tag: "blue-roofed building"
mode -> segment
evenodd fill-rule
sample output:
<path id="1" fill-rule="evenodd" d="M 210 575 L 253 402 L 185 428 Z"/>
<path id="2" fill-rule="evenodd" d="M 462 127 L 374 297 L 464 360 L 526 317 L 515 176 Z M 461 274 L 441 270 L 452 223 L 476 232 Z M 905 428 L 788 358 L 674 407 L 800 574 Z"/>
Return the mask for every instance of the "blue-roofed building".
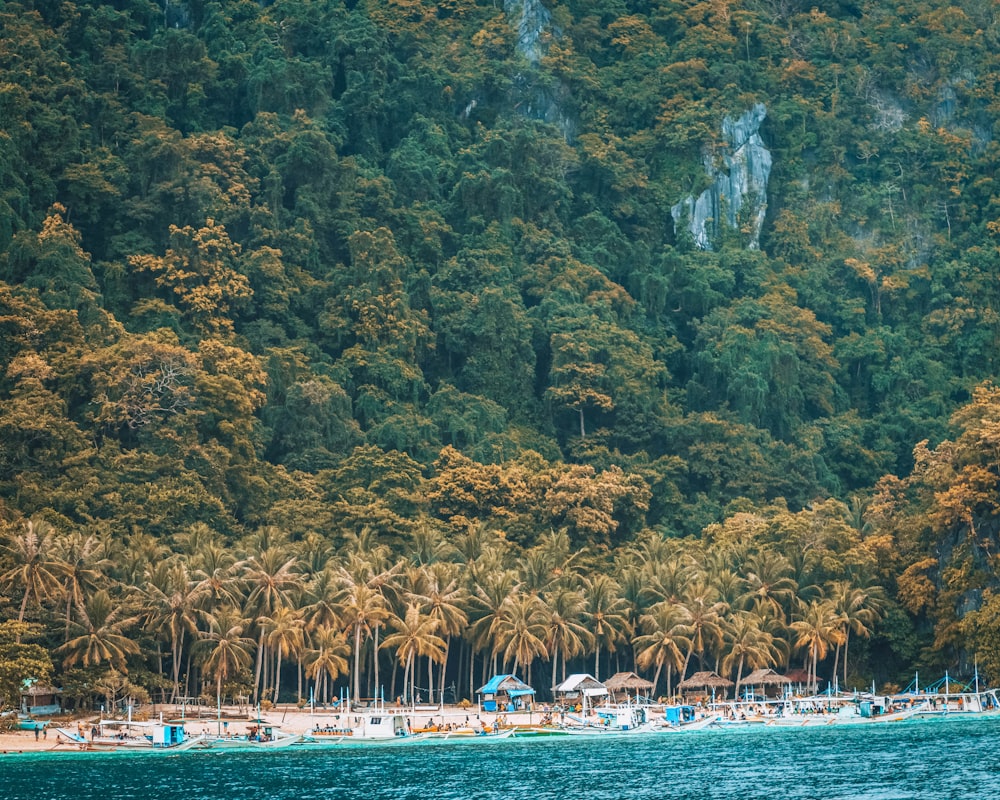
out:
<path id="1" fill-rule="evenodd" d="M 477 694 L 481 696 L 482 709 L 487 712 L 506 711 L 512 712 L 523 708 L 526 700 L 530 702 L 531 697 L 535 694 L 535 690 L 515 676 L 510 674 L 494 675 L 485 685 L 477 690 Z"/>

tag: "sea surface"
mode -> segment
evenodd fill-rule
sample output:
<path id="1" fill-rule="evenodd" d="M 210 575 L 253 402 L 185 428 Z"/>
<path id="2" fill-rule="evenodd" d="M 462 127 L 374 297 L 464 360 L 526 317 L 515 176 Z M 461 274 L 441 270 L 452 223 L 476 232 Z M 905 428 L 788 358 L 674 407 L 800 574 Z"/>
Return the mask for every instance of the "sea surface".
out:
<path id="1" fill-rule="evenodd" d="M 149 753 L 45 753 L 0 755 L 0 797 L 12 800 L 79 800 L 121 798 L 159 800 L 454 800 L 537 800 L 544 798 L 601 800 L 697 798 L 703 800 L 938 800 L 949 798 L 1000 799 L 1000 716 L 956 717 L 866 725 L 789 729 L 751 728 L 627 737 L 553 737 L 503 740 L 484 744 L 460 743 L 299 747 L 273 751 Z"/>

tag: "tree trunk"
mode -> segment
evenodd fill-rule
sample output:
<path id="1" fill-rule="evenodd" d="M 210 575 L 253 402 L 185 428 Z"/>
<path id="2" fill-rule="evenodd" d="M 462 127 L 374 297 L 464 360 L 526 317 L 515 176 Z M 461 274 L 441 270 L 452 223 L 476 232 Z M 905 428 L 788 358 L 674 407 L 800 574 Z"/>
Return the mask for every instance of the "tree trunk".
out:
<path id="1" fill-rule="evenodd" d="M 848 649 L 850 632 L 850 628 L 848 627 L 845 633 L 843 665 L 843 684 L 846 688 L 847 680 L 847 669 Z"/>
<path id="2" fill-rule="evenodd" d="M 380 625 L 376 622 L 374 630 L 374 648 L 373 663 L 374 681 L 375 689 L 374 693 L 377 698 L 380 694 L 379 654 L 379 637 Z"/>
<path id="3" fill-rule="evenodd" d="M 360 678 L 359 672 L 360 658 L 361 622 L 355 622 L 355 643 L 354 654 L 353 695 L 356 702 L 359 696 Z"/>
<path id="4" fill-rule="evenodd" d="M 655 698 L 656 694 L 656 690 L 658 683 L 659 677 L 661 673 L 663 666 L 663 661 L 659 661 L 657 664 L 657 668 L 653 678 L 653 686 L 651 690 L 651 695 Z"/>
<path id="5" fill-rule="evenodd" d="M 253 692 L 253 703 L 256 706 L 260 698 L 259 685 L 260 687 L 261 672 L 263 664 L 264 634 L 263 628 L 259 634 L 254 683 Z M 185 693 L 187 695 L 187 686 Z"/>

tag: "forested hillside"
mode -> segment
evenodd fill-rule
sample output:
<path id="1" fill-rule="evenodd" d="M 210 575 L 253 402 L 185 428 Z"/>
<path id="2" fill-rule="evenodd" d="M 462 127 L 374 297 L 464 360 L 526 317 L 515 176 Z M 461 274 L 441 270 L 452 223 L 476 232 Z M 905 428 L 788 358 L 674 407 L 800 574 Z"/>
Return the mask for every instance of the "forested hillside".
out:
<path id="1" fill-rule="evenodd" d="M 0 619 L 0 657 L 23 668 L 0 688 L 12 700 L 20 677 L 49 675 L 81 703 L 100 693 L 251 691 L 258 698 L 305 696 L 302 679 L 401 694 L 403 682 L 468 698 L 491 669 L 507 668 L 553 684 L 569 665 L 601 674 L 635 666 L 664 688 L 698 666 L 740 677 L 753 666 L 806 666 L 845 685 L 906 683 L 913 670 L 971 675 L 974 662 L 999 682 L 1000 390 L 993 386 L 1000 341 L 1000 10 L 988 0 L 820 3 L 791 0 L 440 0 L 217 0 L 0 2 Z"/>

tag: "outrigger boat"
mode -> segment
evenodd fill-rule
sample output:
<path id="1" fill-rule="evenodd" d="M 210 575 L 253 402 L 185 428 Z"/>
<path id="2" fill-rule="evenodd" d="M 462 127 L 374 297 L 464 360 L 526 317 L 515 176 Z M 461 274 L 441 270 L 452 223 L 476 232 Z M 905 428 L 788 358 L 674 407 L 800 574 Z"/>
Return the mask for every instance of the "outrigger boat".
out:
<path id="1" fill-rule="evenodd" d="M 102 720 L 92 727 L 89 738 L 80 730 L 75 732 L 65 728 L 55 728 L 56 732 L 61 738 L 59 743 L 74 745 L 82 750 L 117 751 L 177 750 L 188 750 L 202 745 L 205 740 L 203 736 L 188 738 L 183 723 L 165 723 L 161 721 Z"/>

